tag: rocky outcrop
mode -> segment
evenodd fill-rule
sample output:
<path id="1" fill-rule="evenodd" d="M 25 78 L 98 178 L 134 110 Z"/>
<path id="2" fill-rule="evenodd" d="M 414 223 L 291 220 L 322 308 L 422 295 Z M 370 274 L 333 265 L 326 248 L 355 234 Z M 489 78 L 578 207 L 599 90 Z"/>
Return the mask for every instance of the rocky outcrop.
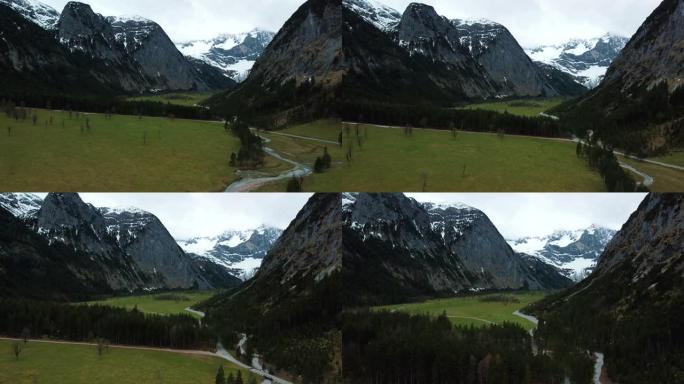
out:
<path id="1" fill-rule="evenodd" d="M 90 255 L 106 272 L 106 281 L 113 290 L 135 290 L 150 286 L 155 287 L 158 283 L 138 268 L 134 260 L 121 249 L 114 238 L 109 234 L 105 219 L 97 209 L 91 205 L 83 202 L 77 194 L 69 193 L 50 193 L 43 202 L 40 209 L 29 222 L 34 231 L 43 236 L 51 243 L 61 243 L 77 251 Z"/>
<path id="2" fill-rule="evenodd" d="M 4 209 L 16 217 L 21 219 L 24 218 L 28 218 L 34 215 L 40 208 L 42 204 L 42 199 L 37 195 L 29 193 L 0 193 L 0 208 Z"/>
<path id="3" fill-rule="evenodd" d="M 114 238 L 122 250 L 133 259 L 137 266 L 147 274 L 162 282 L 164 287 L 174 289 L 191 288 L 208 289 L 214 286 L 200 273 L 192 259 L 185 254 L 159 219 L 155 216 L 147 212 L 132 208 L 124 209 L 101 208 L 99 210 L 104 218 L 108 234 Z"/>
<path id="4" fill-rule="evenodd" d="M 513 250 L 490 220 L 483 212 L 471 207 L 459 205 L 445 205 L 425 204 L 425 208 L 430 215 L 432 229 L 440 235 L 447 248 L 453 253 L 459 256 L 472 276 L 476 278 L 473 282 L 475 288 L 484 289 L 513 289 L 526 288 L 535 290 L 556 289 L 569 287 L 573 283 L 552 267 L 544 271 L 541 275 L 537 273 L 542 267 L 532 260 L 524 258 Z"/>
<path id="5" fill-rule="evenodd" d="M 54 29 L 59 19 L 60 15 L 58 11 L 51 7 L 38 1 L 30 0 L 0 0 L 0 4 L 6 5 L 18 13 L 25 18 L 31 21 L 41 28 L 48 30 Z"/>

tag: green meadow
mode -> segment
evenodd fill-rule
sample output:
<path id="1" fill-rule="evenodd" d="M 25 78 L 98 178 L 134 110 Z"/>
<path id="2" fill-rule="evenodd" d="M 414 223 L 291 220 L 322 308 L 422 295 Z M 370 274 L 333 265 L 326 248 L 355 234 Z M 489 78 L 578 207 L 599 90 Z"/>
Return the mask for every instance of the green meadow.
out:
<path id="1" fill-rule="evenodd" d="M 415 129 L 410 137 L 400 128 L 387 128 L 365 125 L 355 126 L 351 125 L 348 131 L 339 122 L 324 120 L 279 131 L 275 134 L 261 133 L 272 141 L 266 145 L 304 164 L 312 165 L 317 157 L 323 155 L 323 148 L 327 147 L 333 159 L 332 168 L 321 174 L 316 174 L 306 178 L 303 187 L 305 191 L 328 192 L 349 190 L 367 192 L 395 190 L 421 192 L 443 191 L 476 192 L 537 191 L 605 191 L 605 186 L 599 174 L 589 168 L 586 162 L 576 156 L 574 143 L 568 141 L 518 136 L 499 136 L 487 133 L 460 132 L 454 137 L 450 131 Z M 343 146 L 284 136 L 278 134 L 289 134 L 335 141 L 343 130 Z M 285 182 L 265 186 L 262 191 L 285 191 Z M 351 162 L 346 159 L 351 146 Z"/>
<path id="2" fill-rule="evenodd" d="M 135 96 L 128 99 L 130 101 L 148 101 L 166 103 L 184 106 L 196 106 L 213 95 L 213 92 L 189 92 L 185 93 L 167 93 L 152 95 Z"/>
<path id="3" fill-rule="evenodd" d="M 501 113 L 508 113 L 521 116 L 533 117 L 545 112 L 563 103 L 566 99 L 562 98 L 546 98 L 544 99 L 521 99 L 492 102 L 488 102 L 472 104 L 463 107 L 463 109 L 470 109 L 477 110 L 477 109 L 494 111 Z"/>
<path id="4" fill-rule="evenodd" d="M 224 131 L 223 125 L 215 122 L 176 119 L 114 115 L 109 118 L 104 115 L 41 110 L 31 110 L 31 115 L 36 114 L 36 124 L 31 118 L 15 120 L 0 113 L 0 187 L 4 190 L 19 191 L 138 192 L 166 192 L 221 191 L 236 179 L 234 169 L 229 166 L 230 153 L 238 151 L 239 140 Z"/>
<path id="5" fill-rule="evenodd" d="M 506 322 L 517 323 L 527 330 L 534 328 L 532 323 L 513 314 L 514 312 L 542 299 L 546 294 L 542 292 L 531 292 L 528 293 L 481 295 L 431 300 L 425 302 L 378 307 L 374 310 L 384 310 L 392 312 L 403 312 L 413 314 L 424 314 L 436 316 L 446 313 L 452 323 L 456 325 L 477 326 L 484 326 Z M 503 296 L 512 301 L 499 301 L 495 299 L 499 296 Z"/>
<path id="6" fill-rule="evenodd" d="M 191 314 L 184 310 L 210 298 L 217 292 L 213 291 L 184 291 L 180 292 L 158 293 L 132 296 L 116 297 L 98 301 L 90 302 L 87 304 L 97 304 L 130 309 L 136 308 L 142 312 L 157 314 Z"/>
<path id="7" fill-rule="evenodd" d="M 45 343 L 30 341 L 23 348 L 17 361 L 12 352 L 12 341 L 0 340 L 0 384 L 89 384 L 93 383 L 106 384 L 131 384 L 146 383 L 155 384 L 159 383 L 170 384 L 213 384 L 218 367 L 223 366 L 226 373 L 237 374 L 238 368 L 223 360 L 212 356 L 181 354 L 163 351 L 137 350 L 111 347 L 99 357 L 95 346 Z M 242 370 L 243 378 L 248 378 L 250 373 L 246 370 Z"/>

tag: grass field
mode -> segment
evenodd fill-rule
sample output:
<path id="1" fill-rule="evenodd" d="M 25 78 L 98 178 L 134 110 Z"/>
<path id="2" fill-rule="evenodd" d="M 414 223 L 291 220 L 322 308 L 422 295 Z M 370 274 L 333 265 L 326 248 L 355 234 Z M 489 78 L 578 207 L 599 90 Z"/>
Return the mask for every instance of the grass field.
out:
<path id="1" fill-rule="evenodd" d="M 684 150 L 680 149 L 672 152 L 667 155 L 654 158 L 650 159 L 653 160 L 658 161 L 666 163 L 680 166 L 684 166 Z"/>
<path id="2" fill-rule="evenodd" d="M 414 314 L 426 314 L 438 316 L 445 312 L 454 325 L 464 325 L 485 326 L 493 323 L 514 322 L 528 330 L 534 327 L 532 323 L 513 314 L 516 310 L 520 310 L 530 304 L 540 300 L 544 297 L 546 293 L 535 292 L 529 293 L 505 294 L 520 301 L 516 303 L 481 301 L 484 296 L 478 295 L 466 297 L 432 300 L 421 303 L 376 307 L 377 310 L 399 311 Z"/>
<path id="3" fill-rule="evenodd" d="M 680 192 L 684 191 L 684 172 L 681 171 L 639 161 L 620 157 L 620 160 L 633 167 L 649 175 L 655 179 L 654 184 L 649 189 L 653 192 Z M 641 181 L 641 177 L 635 176 L 635 179 Z"/>
<path id="4" fill-rule="evenodd" d="M 494 134 L 459 132 L 455 139 L 449 131 L 414 129 L 413 136 L 406 137 L 402 129 L 384 128 L 372 126 L 360 126 L 359 133 L 362 143 L 360 148 L 356 138 L 356 128 L 352 127 L 349 134 L 344 133 L 344 148 L 334 145 L 283 136 L 264 134 L 272 140 L 269 146 L 303 163 L 313 165 L 316 157 L 323 155 L 323 147 L 327 146 L 333 160 L 333 167 L 324 173 L 305 178 L 304 190 L 325 192 L 346 191 L 372 192 L 393 190 L 422 192 L 425 183 L 425 191 L 458 192 L 537 191 L 605 191 L 605 186 L 599 174 L 591 170 L 583 159 L 576 158 L 575 143 L 537 138 L 509 136 L 501 138 Z M 286 129 L 280 132 L 336 141 L 342 126 L 332 121 L 319 121 L 314 123 Z M 285 183 L 268 185 L 262 191 L 285 191 Z M 352 145 L 353 159 L 348 163 L 345 158 L 348 146 Z"/>
<path id="5" fill-rule="evenodd" d="M 215 376 L 219 366 L 223 365 L 226 375 L 230 372 L 237 373 L 237 369 L 228 362 L 215 357 L 186 355 L 160 351 L 144 351 L 110 348 L 109 352 L 98 358 L 95 346 L 67 345 L 29 342 L 21 353 L 18 362 L 12 354 L 10 341 L 0 340 L 0 384 L 89 384 L 93 383 L 104 384 L 135 384 L 142 383 L 187 384 L 191 383 L 202 384 L 214 383 Z M 250 375 L 246 370 L 242 370 L 243 379 Z"/>
<path id="6" fill-rule="evenodd" d="M 16 121 L 0 113 L 0 189 L 8 191 L 153 192 L 221 191 L 236 178 L 234 171 L 229 165 L 229 156 L 239 148 L 239 141 L 225 132 L 222 125 L 217 123 L 176 119 L 126 116 L 115 115 L 110 119 L 98 114 L 83 114 L 70 116 L 66 112 L 36 110 L 37 122 L 34 126 L 30 118 Z M 10 137 L 7 127 L 12 127 Z"/>
<path id="7" fill-rule="evenodd" d="M 537 116 L 541 113 L 548 111 L 550 109 L 559 105 L 566 100 L 562 98 L 548 98 L 546 99 L 524 99 L 482 103 L 473 104 L 462 107 L 465 109 L 474 109 L 489 110 L 501 113 L 507 112 L 514 115 L 532 117 Z"/>
<path id="8" fill-rule="evenodd" d="M 190 92 L 188 93 L 167 93 L 155 95 L 138 96 L 129 98 L 130 101 L 151 101 L 186 106 L 194 106 L 214 95 L 212 92 Z"/>
<path id="9" fill-rule="evenodd" d="M 137 306 L 138 310 L 146 313 L 165 314 L 176 314 L 180 313 L 189 314 L 185 309 L 210 298 L 217 292 L 213 291 L 204 291 L 202 292 L 192 291 L 186 292 L 159 293 L 135 296 L 118 297 L 92 302 L 90 304 L 98 304 L 131 309 Z M 168 294 L 180 296 L 183 300 L 159 300 Z"/>

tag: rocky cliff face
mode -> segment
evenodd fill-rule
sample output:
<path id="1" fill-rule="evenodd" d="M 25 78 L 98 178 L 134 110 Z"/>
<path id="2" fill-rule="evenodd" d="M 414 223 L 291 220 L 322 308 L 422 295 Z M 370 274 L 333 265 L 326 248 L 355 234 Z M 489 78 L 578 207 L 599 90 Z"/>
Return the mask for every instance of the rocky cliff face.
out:
<path id="1" fill-rule="evenodd" d="M 235 84 L 231 80 L 215 76 L 208 79 L 197 69 L 195 65 L 181 54 L 162 28 L 156 23 L 150 20 L 139 17 L 109 17 L 105 20 L 110 24 L 115 35 L 116 41 L 123 45 L 127 53 L 140 67 L 150 82 L 149 89 L 166 90 L 193 90 L 204 91 L 218 87 L 228 88 Z M 215 84 L 218 79 L 219 84 Z"/>
<path id="2" fill-rule="evenodd" d="M 106 208 L 98 209 L 104 218 L 108 234 L 116 240 L 120 248 L 133 259 L 137 266 L 147 274 L 163 282 L 164 287 L 175 289 L 195 287 L 201 289 L 207 289 L 213 286 L 198 270 L 192 259 L 185 254 L 158 218 L 147 212 L 131 208 L 118 209 Z"/>
<path id="3" fill-rule="evenodd" d="M 452 22 L 458 30 L 460 37 L 460 44 L 468 49 L 477 62 L 484 67 L 489 75 L 501 88 L 503 93 L 507 95 L 526 96 L 542 96 L 551 97 L 567 93 L 565 88 L 556 88 L 552 82 L 548 80 L 543 71 L 532 61 L 507 28 L 500 24 L 485 20 L 453 20 Z"/>
<path id="4" fill-rule="evenodd" d="M 684 47 L 684 0 L 665 0 L 660 5 L 649 17 L 625 47 L 609 69 L 605 79 L 605 83 L 619 82 L 623 91 L 627 92 L 631 87 L 651 87 L 661 82 L 667 83 L 669 89 L 673 90 L 683 83 L 682 75 L 684 71 L 684 56 L 681 52 Z"/>
<path id="5" fill-rule="evenodd" d="M 151 285 L 157 285 L 144 272 L 140 270 L 130 256 L 121 250 L 116 241 L 108 232 L 105 219 L 97 209 L 91 205 L 84 203 L 77 194 L 65 193 L 51 193 L 45 199 L 40 209 L 30 223 L 35 232 L 43 236 L 51 243 L 61 243 L 79 252 L 88 254 L 96 260 L 107 273 L 106 280 L 109 286 L 115 290 L 136 290 Z"/>
<path id="6" fill-rule="evenodd" d="M 60 243 L 49 243 L 47 239 L 37 234 L 26 226 L 21 220 L 8 211 L 2 206 L 0 210 L 0 297 L 27 297 L 39 300 L 87 300 L 94 295 L 112 293 L 107 283 L 106 271 L 86 253 L 82 253 Z"/>
<path id="7" fill-rule="evenodd" d="M 441 294 L 452 294 L 472 288 L 475 276 L 471 275 L 459 257 L 448 250 L 444 245 L 440 236 L 431 230 L 431 221 L 428 214 L 419 203 L 400 194 L 345 194 L 342 203 L 344 226 L 344 268 L 350 288 L 356 290 L 355 295 L 362 304 L 369 304 L 404 300 L 422 296 L 426 297 Z"/>
<path id="8" fill-rule="evenodd" d="M 536 272 L 541 270 L 542 266 L 530 259 L 524 258 L 513 250 L 486 215 L 481 211 L 467 206 L 424 204 L 425 208 L 430 215 L 432 229 L 439 234 L 449 250 L 460 257 L 472 275 L 478 277 L 474 284 L 476 288 L 485 289 L 516 289 L 524 287 L 531 289 L 556 289 L 570 286 L 572 282 L 558 273 L 554 268 L 549 268 L 540 275 Z"/>

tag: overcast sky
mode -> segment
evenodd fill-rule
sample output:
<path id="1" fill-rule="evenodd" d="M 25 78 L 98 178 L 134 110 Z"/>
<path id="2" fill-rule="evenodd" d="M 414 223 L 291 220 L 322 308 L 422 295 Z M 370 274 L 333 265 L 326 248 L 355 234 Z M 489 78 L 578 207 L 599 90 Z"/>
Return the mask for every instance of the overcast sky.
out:
<path id="1" fill-rule="evenodd" d="M 439 13 L 450 18 L 486 18 L 502 23 L 509 28 L 523 46 L 530 47 L 546 44 L 558 44 L 575 37 L 584 38 L 597 37 L 607 32 L 616 33 L 630 37 L 662 0 L 444 0 L 424 0 L 423 2 L 434 6 Z M 248 31 L 256 27 L 277 31 L 295 10 L 302 4 L 302 0 L 139 0 L 82 0 L 92 5 L 96 12 L 106 15 L 140 15 L 158 22 L 175 41 L 212 38 L 220 33 Z M 381 2 L 402 12 L 411 1 L 407 0 L 381 0 Z M 68 0 L 41 0 L 61 11 Z"/>
<path id="2" fill-rule="evenodd" d="M 81 200 L 98 207 L 135 207 L 152 213 L 159 218 L 172 235 L 177 239 L 187 239 L 192 237 L 217 235 L 227 230 L 234 229 L 239 230 L 254 229 L 263 224 L 285 229 L 310 198 L 311 194 L 282 194 L 278 193 L 260 194 L 235 194 L 157 193 L 80 193 Z M 44 198 L 45 194 L 39 194 Z"/>
<path id="3" fill-rule="evenodd" d="M 645 198 L 645 194 L 529 194 L 407 194 L 421 202 L 449 203 L 460 202 L 479 209 L 486 213 L 505 238 L 513 239 L 548 235 L 559 229 L 573 230 L 586 228 L 595 224 L 619 230 Z"/>

